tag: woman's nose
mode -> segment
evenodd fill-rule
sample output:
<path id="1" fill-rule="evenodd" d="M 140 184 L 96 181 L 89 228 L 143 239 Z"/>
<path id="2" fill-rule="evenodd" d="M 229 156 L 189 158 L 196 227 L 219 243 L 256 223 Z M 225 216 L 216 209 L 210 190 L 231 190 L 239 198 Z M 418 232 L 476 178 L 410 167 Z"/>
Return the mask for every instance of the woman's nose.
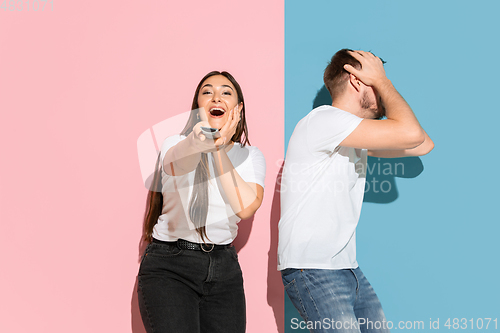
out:
<path id="1" fill-rule="evenodd" d="M 216 102 L 218 102 L 222 99 L 220 99 L 220 95 L 218 93 L 214 93 L 212 96 L 212 100 Z"/>

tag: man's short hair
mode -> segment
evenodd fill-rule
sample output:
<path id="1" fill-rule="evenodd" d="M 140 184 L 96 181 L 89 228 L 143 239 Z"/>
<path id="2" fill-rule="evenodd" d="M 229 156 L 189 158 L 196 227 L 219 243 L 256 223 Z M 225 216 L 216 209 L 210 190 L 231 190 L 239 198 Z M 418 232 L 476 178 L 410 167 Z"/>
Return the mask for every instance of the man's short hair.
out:
<path id="1" fill-rule="evenodd" d="M 362 67 L 360 62 L 356 59 L 349 53 L 350 49 L 342 49 L 334 54 L 324 72 L 324 83 L 329 92 L 333 100 L 343 93 L 349 78 L 349 72 L 344 69 L 344 65 L 348 64 L 354 67 L 359 70 Z"/>

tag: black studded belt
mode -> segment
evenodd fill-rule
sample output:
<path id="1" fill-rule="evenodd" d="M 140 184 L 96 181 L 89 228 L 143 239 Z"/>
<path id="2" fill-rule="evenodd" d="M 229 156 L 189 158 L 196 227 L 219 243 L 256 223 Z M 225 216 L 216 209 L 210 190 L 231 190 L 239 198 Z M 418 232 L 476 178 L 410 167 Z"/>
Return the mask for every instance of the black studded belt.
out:
<path id="1" fill-rule="evenodd" d="M 153 243 L 163 244 L 178 247 L 179 249 L 192 250 L 202 251 L 206 252 L 210 252 L 213 250 L 217 250 L 226 249 L 232 247 L 232 243 L 223 245 L 213 244 L 195 243 L 187 241 L 188 240 L 179 239 L 176 241 L 163 241 L 153 238 Z"/>

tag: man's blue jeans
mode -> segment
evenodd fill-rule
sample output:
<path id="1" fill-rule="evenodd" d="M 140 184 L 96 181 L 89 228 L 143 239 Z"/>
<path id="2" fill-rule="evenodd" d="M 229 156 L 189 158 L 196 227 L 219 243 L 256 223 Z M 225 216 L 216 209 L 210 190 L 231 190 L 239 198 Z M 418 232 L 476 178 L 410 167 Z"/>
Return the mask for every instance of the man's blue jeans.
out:
<path id="1" fill-rule="evenodd" d="M 285 289 L 290 299 L 299 312 L 305 322 L 284 323 L 294 328 L 307 328 L 314 333 L 326 332 L 351 333 L 359 332 L 368 333 L 382 333 L 390 332 L 379 300 L 372 287 L 359 268 L 353 269 L 332 270 L 322 269 L 286 269 L 281 272 Z"/>

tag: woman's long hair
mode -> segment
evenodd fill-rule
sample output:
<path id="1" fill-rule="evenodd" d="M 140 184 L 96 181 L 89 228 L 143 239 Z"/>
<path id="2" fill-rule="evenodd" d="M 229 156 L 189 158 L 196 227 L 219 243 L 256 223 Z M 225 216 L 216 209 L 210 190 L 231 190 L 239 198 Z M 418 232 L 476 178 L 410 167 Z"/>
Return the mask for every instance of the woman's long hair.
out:
<path id="1" fill-rule="evenodd" d="M 208 181 L 210 176 L 208 166 L 208 155 L 205 153 L 201 153 L 201 159 L 196 169 L 193 190 L 189 205 L 189 213 L 191 221 L 197 226 L 196 230 L 204 242 L 207 237 L 205 224 L 208 212 L 209 199 L 208 192 Z M 231 140 L 239 143 L 243 146 L 250 143 L 248 137 L 248 133 L 245 115 L 245 106 L 243 94 L 240 86 L 231 74 L 227 72 L 212 71 L 203 77 L 196 89 L 193 100 L 189 118 L 184 128 L 180 134 L 187 137 L 192 131 L 194 126 L 200 121 L 198 113 L 199 112 L 198 97 L 201 87 L 205 80 L 212 76 L 221 75 L 227 78 L 235 87 L 238 98 L 238 104 L 243 103 L 241 114 L 241 119 Z M 154 225 L 157 223 L 159 217 L 162 213 L 163 197 L 161 190 L 161 176 L 160 155 L 157 160 L 152 184 L 148 194 L 143 227 L 143 239 L 147 242 L 151 242 Z"/>

